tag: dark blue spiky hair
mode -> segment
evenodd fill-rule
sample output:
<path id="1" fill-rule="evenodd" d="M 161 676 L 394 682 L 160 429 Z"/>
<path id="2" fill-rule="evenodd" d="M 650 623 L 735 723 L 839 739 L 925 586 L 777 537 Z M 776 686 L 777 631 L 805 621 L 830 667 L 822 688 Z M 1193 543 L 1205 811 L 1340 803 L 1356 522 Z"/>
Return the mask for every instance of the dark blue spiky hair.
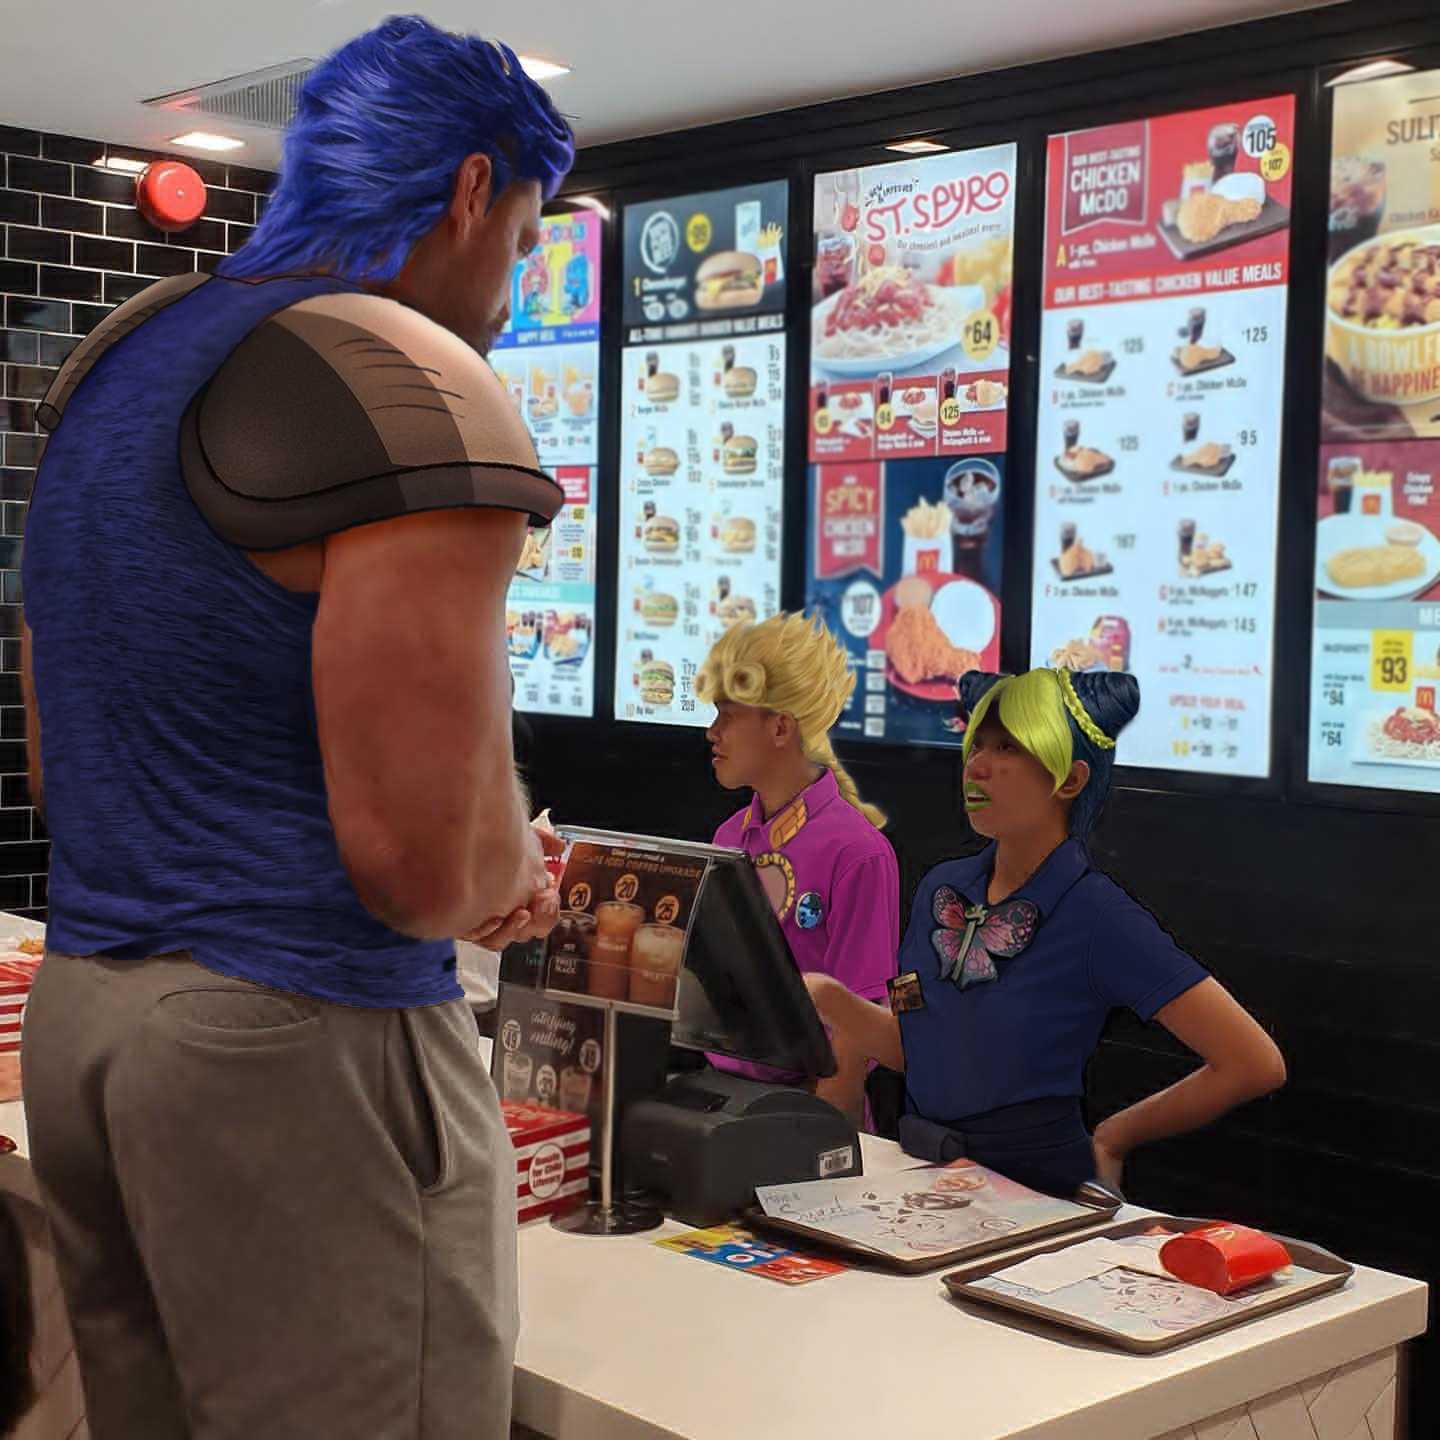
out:
<path id="1" fill-rule="evenodd" d="M 398 274 L 416 242 L 438 222 L 450 204 L 458 168 L 469 154 L 486 153 L 493 165 L 492 201 L 512 180 L 537 180 L 546 199 L 552 197 L 574 161 L 574 136 L 543 88 L 524 73 L 514 52 L 498 42 L 446 32 L 419 16 L 391 17 L 323 60 L 307 77 L 285 141 L 279 183 L 256 230 L 244 247 L 220 266 L 221 273 L 242 278 L 320 270 L 357 282 L 385 282 Z"/>

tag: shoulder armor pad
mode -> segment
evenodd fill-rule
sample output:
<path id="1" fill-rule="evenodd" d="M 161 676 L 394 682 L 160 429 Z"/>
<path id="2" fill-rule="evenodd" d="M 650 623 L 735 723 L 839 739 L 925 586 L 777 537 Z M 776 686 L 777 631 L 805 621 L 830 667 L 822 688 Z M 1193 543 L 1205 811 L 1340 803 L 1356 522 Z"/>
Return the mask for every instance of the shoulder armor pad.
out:
<path id="1" fill-rule="evenodd" d="M 181 457 L 186 486 L 203 515 L 221 537 L 246 550 L 282 549 L 358 525 L 441 508 L 492 507 L 523 511 L 537 524 L 548 524 L 563 501 L 560 486 L 540 470 L 529 434 L 486 361 L 459 337 L 401 303 L 374 295 L 345 293 L 310 298 L 273 314 L 246 337 L 189 407 L 181 425 Z"/>

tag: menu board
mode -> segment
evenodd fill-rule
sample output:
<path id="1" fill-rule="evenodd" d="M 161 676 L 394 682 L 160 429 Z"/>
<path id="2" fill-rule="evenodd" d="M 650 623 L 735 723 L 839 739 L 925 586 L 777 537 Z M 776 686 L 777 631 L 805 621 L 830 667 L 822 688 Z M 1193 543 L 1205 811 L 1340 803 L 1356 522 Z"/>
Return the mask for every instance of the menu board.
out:
<path id="1" fill-rule="evenodd" d="M 593 713 L 599 359 L 601 217 L 595 211 L 582 210 L 543 216 L 538 246 L 516 266 L 512 279 L 510 318 L 491 351 L 491 366 L 530 430 L 541 466 L 563 486 L 564 504 L 548 530 L 531 530 L 507 599 L 507 638 L 517 710 L 589 716 Z"/>
<path id="2" fill-rule="evenodd" d="M 806 602 L 847 648 L 858 683 L 837 725 L 845 738 L 940 745 L 961 743 L 955 684 L 968 669 L 998 668 L 1004 460 L 1009 396 L 1009 353 L 1016 146 L 1008 144 L 818 176 L 815 188 L 816 241 L 811 324 L 809 543 Z"/>
<path id="3" fill-rule="evenodd" d="M 1294 126 L 1293 96 L 1269 97 L 1052 136 L 1048 143 L 1046 241 L 1036 468 L 1032 663 L 1131 671 L 1140 680 L 1141 708 L 1120 752 L 1126 765 L 1238 776 L 1269 774 L 1277 529 Z"/>
<path id="4" fill-rule="evenodd" d="M 1440 144 L 1440 70 L 1335 87 L 1334 96 L 1314 617 L 1311 672 L 1309 778 L 1317 782 L 1435 794 L 1440 791 L 1440 538 Z"/>
<path id="5" fill-rule="evenodd" d="M 815 247 L 811 331 L 810 458 L 817 462 L 996 453 L 1006 448 L 1016 146 L 1008 144 L 817 176 L 814 199 Z"/>
<path id="6" fill-rule="evenodd" d="M 693 694 L 694 677 L 714 641 L 732 624 L 766 618 L 780 608 L 784 436 L 787 185 L 783 181 L 626 207 L 624 220 L 626 345 L 622 357 L 618 619 L 615 713 L 619 719 L 702 726 L 711 718 Z"/>
<path id="7" fill-rule="evenodd" d="M 999 669 L 1004 456 L 942 459 L 819 465 L 810 467 L 807 609 L 819 615 L 847 650 L 858 683 L 836 725 L 844 738 L 934 745 L 959 744 L 964 733 L 957 709 L 956 681 L 971 669 Z"/>

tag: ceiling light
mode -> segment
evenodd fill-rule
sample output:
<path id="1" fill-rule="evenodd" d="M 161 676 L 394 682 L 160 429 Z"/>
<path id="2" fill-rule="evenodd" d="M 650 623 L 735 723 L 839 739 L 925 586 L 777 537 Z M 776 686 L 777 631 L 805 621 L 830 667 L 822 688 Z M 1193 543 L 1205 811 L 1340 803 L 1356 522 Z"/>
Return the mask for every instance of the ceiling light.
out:
<path id="1" fill-rule="evenodd" d="M 1410 64 L 1392 59 L 1383 59 L 1367 63 L 1347 71 L 1327 82 L 1328 87 L 1377 79 L 1392 75 L 1411 72 L 1415 67 Z"/>
<path id="2" fill-rule="evenodd" d="M 608 206 L 595 197 L 587 195 L 563 197 L 566 202 L 588 209 L 598 214 L 604 220 L 608 222 L 611 218 L 611 212 Z"/>
<path id="3" fill-rule="evenodd" d="M 571 66 L 519 53 L 517 57 L 525 73 L 534 80 L 542 81 L 559 77 L 571 73 Z"/>
<path id="4" fill-rule="evenodd" d="M 938 141 L 923 138 L 903 141 L 890 144 L 884 147 L 891 151 L 912 155 L 929 154 L 947 151 L 951 147 Z"/>
<path id="5" fill-rule="evenodd" d="M 115 156 L 101 156 L 94 161 L 95 166 L 116 172 L 131 174 L 141 174 L 148 168 L 148 162 L 131 158 Z"/>
<path id="6" fill-rule="evenodd" d="M 203 131 L 193 131 L 171 138 L 169 143 L 190 148 L 211 151 L 228 151 L 244 147 L 245 142 L 230 137 Z"/>

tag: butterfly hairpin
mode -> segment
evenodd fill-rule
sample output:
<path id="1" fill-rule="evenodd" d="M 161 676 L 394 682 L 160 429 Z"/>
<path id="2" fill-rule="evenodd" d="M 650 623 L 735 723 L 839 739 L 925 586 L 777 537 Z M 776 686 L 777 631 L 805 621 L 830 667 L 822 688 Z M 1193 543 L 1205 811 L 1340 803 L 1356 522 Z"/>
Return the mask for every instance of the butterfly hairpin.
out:
<path id="1" fill-rule="evenodd" d="M 992 981 L 999 977 L 993 958 L 1014 958 L 1033 940 L 1040 914 L 1033 902 L 1021 899 L 1007 900 L 993 907 L 973 903 L 948 886 L 941 886 L 934 895 L 932 913 L 938 927 L 932 933 L 932 944 L 941 962 L 941 978 L 950 980 L 963 990 L 973 984 Z"/>

